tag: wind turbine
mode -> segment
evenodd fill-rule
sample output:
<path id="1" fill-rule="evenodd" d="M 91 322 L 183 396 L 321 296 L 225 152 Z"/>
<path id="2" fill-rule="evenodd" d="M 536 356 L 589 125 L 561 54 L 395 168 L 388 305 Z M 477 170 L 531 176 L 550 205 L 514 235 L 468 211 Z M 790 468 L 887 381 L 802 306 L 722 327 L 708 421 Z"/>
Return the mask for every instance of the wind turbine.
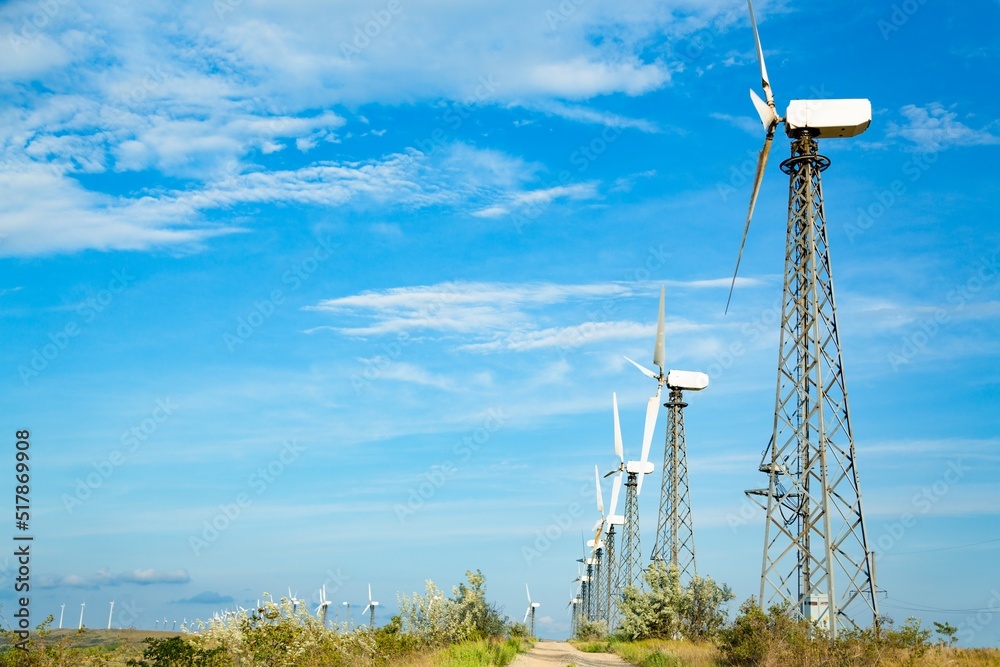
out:
<path id="1" fill-rule="evenodd" d="M 326 599 L 325 584 L 323 584 L 320 590 L 320 602 L 317 608 L 317 615 L 324 628 L 326 628 L 327 609 L 331 602 Z"/>
<path id="2" fill-rule="evenodd" d="M 615 549 L 615 525 L 625 525 L 625 517 L 616 514 L 617 505 L 620 494 L 623 474 L 627 469 L 623 455 L 623 446 L 617 400 L 617 396 L 613 392 L 614 440 L 615 452 L 619 459 L 619 467 L 606 474 L 605 478 L 618 472 L 613 486 L 610 509 L 605 519 L 607 534 L 605 590 L 606 606 L 606 621 L 610 632 L 617 626 L 617 612 L 620 593 L 621 575 L 621 563 L 617 556 Z"/>
<path id="3" fill-rule="evenodd" d="M 648 399 L 645 420 L 640 461 L 626 461 L 616 448 L 620 461 L 619 469 L 627 473 L 626 490 L 626 502 L 624 518 L 624 539 L 621 552 L 623 558 L 622 565 L 619 570 L 620 578 L 617 586 L 620 591 L 629 586 L 641 586 L 642 562 L 638 508 L 638 500 L 645 475 L 652 473 L 655 467 L 647 460 L 658 413 L 658 406 L 662 386 L 662 382 L 658 387 L 656 394 Z M 627 357 L 625 358 L 647 375 L 652 373 Z"/>
<path id="4" fill-rule="evenodd" d="M 591 549 L 591 557 L 593 561 L 593 569 L 591 578 L 589 620 L 597 620 L 605 617 L 606 609 L 606 601 L 605 596 L 606 590 L 602 590 L 602 565 L 604 553 L 604 543 L 602 539 L 605 523 L 605 519 L 603 499 L 600 483 L 599 467 L 595 465 L 594 471 L 595 475 L 596 499 L 598 512 L 600 516 L 593 529 L 595 533 L 594 539 L 587 542 Z"/>
<path id="5" fill-rule="evenodd" d="M 299 604 L 302 600 L 297 598 L 297 596 L 292 594 L 291 588 L 289 586 L 288 591 L 289 596 L 288 597 L 292 604 L 292 614 L 295 615 L 296 611 Z"/>
<path id="6" fill-rule="evenodd" d="M 86 606 L 85 600 L 81 605 L 81 611 L 80 618 L 78 626 L 78 630 L 83 628 L 83 623 L 85 604 Z"/>
<path id="7" fill-rule="evenodd" d="M 659 371 L 657 373 L 629 359 L 641 372 L 658 383 L 657 397 L 661 395 L 663 385 L 669 389 L 668 401 L 664 405 L 668 410 L 668 421 L 662 469 L 660 502 L 656 535 L 651 560 L 668 562 L 677 568 L 682 579 L 691 579 L 697 574 L 685 435 L 683 391 L 700 391 L 709 385 L 708 375 L 699 372 L 665 369 L 665 288 L 661 286 L 656 337 L 654 344 L 653 363 Z"/>
<path id="8" fill-rule="evenodd" d="M 571 587 L 571 595 L 566 608 L 570 610 L 571 618 L 571 636 L 575 637 L 577 633 L 577 627 L 578 617 L 577 608 L 582 602 L 580 597 Z"/>
<path id="9" fill-rule="evenodd" d="M 345 624 L 349 629 L 350 621 L 350 604 L 347 600 L 341 603 L 345 608 Z"/>
<path id="10" fill-rule="evenodd" d="M 370 583 L 368 586 L 368 598 L 369 602 L 362 614 L 366 613 L 370 608 L 370 627 L 374 630 L 376 608 L 379 604 L 378 602 L 372 600 L 371 585 Z"/>
<path id="11" fill-rule="evenodd" d="M 593 620 L 592 609 L 592 604 L 593 592 L 591 584 L 593 580 L 593 559 L 587 555 L 585 536 L 581 533 L 582 558 L 577 561 L 579 564 L 586 565 L 586 572 L 578 575 L 577 581 L 580 581 L 581 599 L 580 613 L 588 620 Z M 580 566 L 577 567 L 579 572 Z"/>
<path id="12" fill-rule="evenodd" d="M 819 623 L 835 639 L 839 626 L 848 629 L 879 622 L 873 553 L 870 549 L 863 511 L 840 343 L 820 173 L 830 165 L 830 160 L 818 153 L 817 139 L 858 136 L 871 124 L 871 102 L 863 99 L 791 100 L 782 119 L 776 111 L 752 4 L 748 2 L 765 101 L 751 90 L 751 98 L 767 134 L 759 158 L 730 295 L 733 288 L 775 131 L 781 123 L 791 141 L 791 157 L 780 164 L 790 180 L 778 372 L 772 435 L 758 470 L 768 475 L 768 487 L 745 492 L 767 511 L 759 604 L 784 603 L 805 619 Z"/>
<path id="13" fill-rule="evenodd" d="M 540 604 L 532 601 L 527 582 L 526 584 L 526 590 L 528 602 L 528 606 L 524 618 L 523 622 L 527 623 L 530 615 L 529 636 L 535 637 L 535 613 Z"/>
<path id="14" fill-rule="evenodd" d="M 59 627 L 59 629 L 62 629 L 63 625 L 63 619 L 65 607 L 65 603 L 63 603 L 60 608 Z"/>
<path id="15" fill-rule="evenodd" d="M 113 610 L 115 602 L 113 599 L 110 603 L 110 608 L 107 629 L 110 630 L 111 628 L 113 614 Z"/>

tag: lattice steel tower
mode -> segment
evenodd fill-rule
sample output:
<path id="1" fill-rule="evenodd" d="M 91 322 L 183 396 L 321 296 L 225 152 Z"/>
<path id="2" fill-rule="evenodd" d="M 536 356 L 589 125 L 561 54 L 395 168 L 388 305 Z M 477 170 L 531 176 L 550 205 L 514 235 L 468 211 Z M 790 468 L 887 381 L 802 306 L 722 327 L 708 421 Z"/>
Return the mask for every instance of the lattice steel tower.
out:
<path id="1" fill-rule="evenodd" d="M 759 468 L 768 475 L 768 488 L 746 491 L 766 512 L 760 603 L 786 602 L 803 617 L 816 622 L 834 638 L 839 629 L 863 627 L 878 621 L 873 552 L 869 550 L 856 463 L 856 454 L 843 367 L 820 175 L 831 162 L 818 153 L 817 138 L 856 136 L 866 130 L 872 118 L 869 100 L 791 100 L 784 119 L 777 116 L 751 5 L 750 9 L 766 102 L 750 91 L 767 134 L 760 156 L 743 238 L 744 244 L 775 128 L 782 123 L 792 142 L 791 157 L 780 164 L 790 181 L 778 372 L 772 437 Z"/>
<path id="2" fill-rule="evenodd" d="M 660 505 L 656 535 L 652 556 L 653 561 L 660 560 L 674 565 L 678 568 L 682 579 L 689 579 L 697 574 L 693 525 L 691 510 L 683 408 L 687 407 L 680 388 L 671 387 L 668 402 L 664 404 L 668 411 L 667 433 L 662 470 Z"/>
<path id="3" fill-rule="evenodd" d="M 694 538 L 689 485 L 683 409 L 688 405 L 683 401 L 683 390 L 698 391 L 708 386 L 708 376 L 699 372 L 676 370 L 665 371 L 665 289 L 661 286 L 656 339 L 654 345 L 653 362 L 659 372 L 647 368 L 628 358 L 644 375 L 658 382 L 657 395 L 650 399 L 649 409 L 656 411 L 651 415 L 647 412 L 646 436 L 651 438 L 659 408 L 659 401 L 664 385 L 670 390 L 668 401 L 662 405 L 668 409 L 668 420 L 661 479 L 661 492 L 656 535 L 651 560 L 669 562 L 677 567 L 683 580 L 696 575 Z"/>

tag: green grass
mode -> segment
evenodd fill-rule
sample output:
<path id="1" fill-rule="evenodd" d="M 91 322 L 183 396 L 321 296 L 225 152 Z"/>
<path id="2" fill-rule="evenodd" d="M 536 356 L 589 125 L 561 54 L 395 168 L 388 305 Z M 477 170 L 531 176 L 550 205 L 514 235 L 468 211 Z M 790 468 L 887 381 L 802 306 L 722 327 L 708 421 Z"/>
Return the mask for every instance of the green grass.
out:
<path id="1" fill-rule="evenodd" d="M 426 664 L 438 667 L 503 667 L 511 663 L 519 653 L 530 649 L 531 643 L 516 639 L 508 639 L 502 642 L 491 642 L 487 641 L 471 642 L 455 645 L 429 656 L 423 656 L 408 664 L 408 667 L 419 667 Z"/>

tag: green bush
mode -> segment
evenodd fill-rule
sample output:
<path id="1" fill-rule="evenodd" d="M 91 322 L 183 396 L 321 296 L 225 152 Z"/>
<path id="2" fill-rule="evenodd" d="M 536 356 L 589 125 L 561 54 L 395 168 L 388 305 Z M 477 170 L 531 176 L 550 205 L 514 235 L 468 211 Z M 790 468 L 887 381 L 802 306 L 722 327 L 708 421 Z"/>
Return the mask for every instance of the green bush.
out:
<path id="1" fill-rule="evenodd" d="M 799 665 L 811 667 L 874 667 L 885 664 L 916 665 L 926 652 L 931 631 L 922 629 L 919 619 L 910 618 L 898 629 L 893 629 L 891 619 L 884 619 L 879 630 L 873 628 L 842 631 L 832 640 L 825 630 L 793 614 L 787 605 L 774 605 L 766 612 L 758 606 L 755 599 L 749 599 L 741 605 L 739 614 L 731 626 L 721 631 L 718 645 L 724 664 L 736 667 L 754 667 L 765 664 Z"/>
<path id="2" fill-rule="evenodd" d="M 577 623 L 576 638 L 586 641 L 599 641 L 607 639 L 609 632 L 606 620 L 590 620 L 580 617 Z"/>
<path id="3" fill-rule="evenodd" d="M 695 641 L 715 637 L 726 623 L 726 604 L 735 597 L 727 585 L 717 585 L 711 578 L 694 577 L 685 588 L 681 585 L 679 571 L 673 564 L 667 565 L 660 561 L 654 561 L 643 574 L 649 590 L 643 591 L 635 587 L 629 587 L 625 589 L 620 607 L 621 618 L 617 634 L 632 641 L 650 638 L 657 639 L 675 639 L 683 637 Z"/>
<path id="4" fill-rule="evenodd" d="M 504 637 L 509 633 L 508 621 L 497 607 L 486 600 L 484 575 L 479 570 L 466 572 L 467 582 L 454 587 L 452 597 L 447 599 L 433 581 L 427 580 L 424 596 L 415 593 L 411 596 L 401 595 L 398 599 L 403 632 L 414 635 L 433 645 L 439 645 Z"/>

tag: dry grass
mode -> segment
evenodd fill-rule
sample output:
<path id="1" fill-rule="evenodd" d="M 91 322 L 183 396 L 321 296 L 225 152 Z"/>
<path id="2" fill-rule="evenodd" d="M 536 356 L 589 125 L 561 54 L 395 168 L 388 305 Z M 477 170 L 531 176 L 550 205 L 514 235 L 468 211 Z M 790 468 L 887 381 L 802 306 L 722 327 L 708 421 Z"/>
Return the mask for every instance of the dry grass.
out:
<path id="1" fill-rule="evenodd" d="M 571 640 L 573 644 L 582 651 L 615 653 L 631 664 L 640 665 L 676 664 L 682 667 L 725 667 L 722 656 L 714 645 L 708 643 L 698 644 L 682 641 L 648 640 L 637 642 L 586 642 Z M 963 649 L 934 647 L 919 656 L 906 651 L 897 651 L 882 656 L 877 664 L 884 667 L 1000 667 L 1000 649 Z M 786 662 L 781 665 L 775 663 L 774 667 L 788 667 Z M 766 662 L 758 667 L 771 667 L 770 663 Z M 675 661 L 668 657 L 674 655 Z"/>

